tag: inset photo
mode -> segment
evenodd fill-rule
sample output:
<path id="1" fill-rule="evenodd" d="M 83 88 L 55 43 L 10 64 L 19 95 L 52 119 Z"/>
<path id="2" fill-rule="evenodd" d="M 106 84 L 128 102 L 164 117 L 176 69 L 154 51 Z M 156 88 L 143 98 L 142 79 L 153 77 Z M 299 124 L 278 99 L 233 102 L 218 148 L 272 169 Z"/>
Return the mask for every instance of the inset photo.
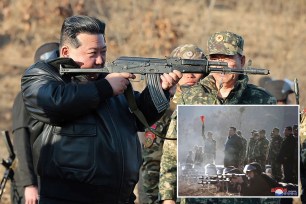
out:
<path id="1" fill-rule="evenodd" d="M 189 106 L 179 105 L 177 111 L 177 138 L 178 142 L 177 151 L 178 156 L 177 179 L 178 188 L 177 193 L 177 197 L 283 197 L 298 197 L 300 188 L 298 180 L 300 174 L 299 169 L 300 148 L 299 127 L 299 105 L 215 105 Z"/>

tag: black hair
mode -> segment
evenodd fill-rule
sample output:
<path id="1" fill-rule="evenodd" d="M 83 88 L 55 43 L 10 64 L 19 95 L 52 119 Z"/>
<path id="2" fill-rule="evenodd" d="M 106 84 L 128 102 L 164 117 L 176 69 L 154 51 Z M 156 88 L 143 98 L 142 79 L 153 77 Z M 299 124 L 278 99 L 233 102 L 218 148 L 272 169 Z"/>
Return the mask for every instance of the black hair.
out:
<path id="1" fill-rule="evenodd" d="M 233 129 L 236 133 L 236 127 L 230 127 L 230 129 Z"/>
<path id="2" fill-rule="evenodd" d="M 81 33 L 96 34 L 105 34 L 105 23 L 96 18 L 87 16 L 77 15 L 76 16 L 72 16 L 65 19 L 62 25 L 61 31 L 60 42 L 60 47 L 62 47 L 64 43 L 68 43 L 72 45 L 76 48 L 80 46 L 80 43 L 77 38 L 77 35 Z"/>

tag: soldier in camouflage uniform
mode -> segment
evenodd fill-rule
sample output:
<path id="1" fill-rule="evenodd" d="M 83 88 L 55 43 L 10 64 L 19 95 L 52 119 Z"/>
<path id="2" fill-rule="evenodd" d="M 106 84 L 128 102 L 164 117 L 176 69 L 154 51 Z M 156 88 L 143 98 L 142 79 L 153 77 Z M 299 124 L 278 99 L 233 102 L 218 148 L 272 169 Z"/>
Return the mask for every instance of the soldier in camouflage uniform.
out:
<path id="1" fill-rule="evenodd" d="M 146 197 L 143 203 L 158 203 L 158 188 L 159 178 L 160 162 L 164 140 L 157 136 L 149 130 L 146 130 L 144 142 L 143 147 L 143 164 L 141 169 L 141 173 L 143 180 L 143 189 Z M 201 49 L 196 46 L 192 44 L 186 44 L 180 46 L 173 50 L 170 56 L 188 59 L 206 59 L 204 53 Z M 171 116 L 176 107 L 175 99 L 170 102 L 171 106 L 160 120 L 152 126 L 159 135 L 163 137 L 165 136 L 170 122 Z M 179 90 L 184 86 L 192 85 L 196 83 L 203 77 L 202 74 L 185 73 L 178 83 L 177 90 Z"/>
<path id="2" fill-rule="evenodd" d="M 237 135 L 241 138 L 243 146 L 242 150 L 241 151 L 239 168 L 242 169 L 243 169 L 246 163 L 246 159 L 247 147 L 247 140 L 246 138 L 242 136 L 242 134 L 241 130 L 238 130 L 237 133 Z"/>
<path id="3" fill-rule="evenodd" d="M 254 85 L 248 84 L 248 75 L 222 74 L 214 73 L 202 79 L 199 85 L 191 86 L 187 88 L 180 93 L 176 93 L 174 97 L 176 98 L 178 104 L 262 104 L 276 104 L 276 99 L 262 89 Z M 245 57 L 243 54 L 243 47 L 244 41 L 242 37 L 236 34 L 229 32 L 218 32 L 209 37 L 208 44 L 209 58 L 215 60 L 227 61 L 230 68 L 242 68 L 245 63 Z M 161 163 L 161 167 L 159 188 L 160 200 L 165 204 L 173 204 L 177 202 L 176 194 L 177 190 L 176 184 L 177 174 L 176 176 L 177 144 L 175 140 L 166 140 L 163 147 L 163 153 Z M 205 204 L 275 204 L 279 203 L 279 199 L 259 199 L 237 198 L 189 198 L 187 199 L 182 199 L 182 203 Z M 167 134 L 167 137 L 176 138 L 176 112 L 174 112 Z"/>
<path id="4" fill-rule="evenodd" d="M 272 131 L 271 134 L 271 138 L 269 147 L 268 158 L 268 163 L 271 164 L 272 173 L 272 177 L 279 182 L 280 182 L 282 178 L 282 174 L 281 165 L 278 160 L 278 156 L 281 146 L 283 139 L 280 135 L 279 132 L 279 128 L 275 127 Z"/>
<path id="5" fill-rule="evenodd" d="M 254 158 L 253 152 L 255 144 L 259 136 L 258 132 L 256 130 L 252 130 L 250 139 L 249 139 L 247 151 L 247 159 L 246 163 L 250 163 L 255 161 Z"/>
<path id="6" fill-rule="evenodd" d="M 265 167 L 267 159 L 269 147 L 269 140 L 265 137 L 266 131 L 263 129 L 259 131 L 259 137 L 255 144 L 253 152 L 256 163 L 257 161 L 261 166 L 263 171 L 265 171 Z"/>

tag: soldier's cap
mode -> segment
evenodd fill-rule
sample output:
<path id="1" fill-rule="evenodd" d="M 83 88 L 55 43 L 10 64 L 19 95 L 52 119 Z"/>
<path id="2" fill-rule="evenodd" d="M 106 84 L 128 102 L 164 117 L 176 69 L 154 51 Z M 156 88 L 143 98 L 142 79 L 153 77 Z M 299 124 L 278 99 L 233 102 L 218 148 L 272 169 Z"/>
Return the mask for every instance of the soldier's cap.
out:
<path id="1" fill-rule="evenodd" d="M 290 83 L 287 81 L 289 80 L 270 80 L 272 81 L 267 81 L 263 87 L 264 88 L 273 96 L 279 101 L 283 101 L 287 99 L 287 98 L 290 93 L 294 93 L 293 88 L 292 90 Z"/>
<path id="2" fill-rule="evenodd" d="M 258 132 L 264 134 L 267 132 L 263 129 L 262 129 Z"/>
<path id="3" fill-rule="evenodd" d="M 206 59 L 206 57 L 202 49 L 197 46 L 193 44 L 183 44 L 185 45 L 181 45 L 176 48 L 171 52 L 170 57 L 173 57 L 185 59 Z"/>
<path id="4" fill-rule="evenodd" d="M 257 133 L 257 130 L 254 129 L 250 132 L 253 133 Z"/>
<path id="5" fill-rule="evenodd" d="M 275 127 L 275 128 L 272 129 L 275 130 L 279 132 L 279 128 Z"/>
<path id="6" fill-rule="evenodd" d="M 37 62 L 41 60 L 55 59 L 55 58 L 59 57 L 59 43 L 57 42 L 49 42 L 42 45 L 38 48 L 37 49 L 34 56 L 34 62 Z"/>
<path id="7" fill-rule="evenodd" d="M 293 130 L 297 130 L 298 129 L 298 125 L 296 124 L 293 125 Z"/>
<path id="8" fill-rule="evenodd" d="M 243 55 L 243 53 L 244 39 L 240 36 L 234 33 L 226 31 L 221 31 L 223 32 L 217 32 L 210 36 L 207 46 L 208 48 L 208 54 L 210 55 L 215 54 L 230 55 L 234 55 L 238 54 Z"/>

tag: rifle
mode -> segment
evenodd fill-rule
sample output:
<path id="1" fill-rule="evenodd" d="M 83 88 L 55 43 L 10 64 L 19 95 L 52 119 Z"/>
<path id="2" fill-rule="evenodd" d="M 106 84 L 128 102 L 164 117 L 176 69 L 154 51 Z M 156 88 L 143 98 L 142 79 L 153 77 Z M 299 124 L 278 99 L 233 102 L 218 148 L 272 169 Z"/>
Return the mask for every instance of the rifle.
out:
<path id="1" fill-rule="evenodd" d="M 124 72 L 145 75 L 148 83 L 148 88 L 152 98 L 154 104 L 159 113 L 169 107 L 169 103 L 161 88 L 159 75 L 164 73 L 168 73 L 174 71 L 172 70 L 177 70 L 183 73 L 201 73 L 205 76 L 212 72 L 226 73 L 243 74 L 248 74 L 269 75 L 269 70 L 265 69 L 261 69 L 249 67 L 245 69 L 235 69 L 229 68 L 227 62 L 211 61 L 203 59 L 192 59 L 170 58 L 161 59 L 157 58 L 153 58 L 131 57 L 122 56 L 117 59 L 109 64 L 104 68 L 98 69 L 94 68 L 80 69 L 78 65 L 71 59 L 70 65 L 74 63 L 75 67 L 65 67 L 65 65 L 60 64 L 60 75 L 68 74 L 75 75 L 95 73 L 108 73 L 113 72 L 117 73 Z"/>
<path id="2" fill-rule="evenodd" d="M 0 188 L 0 202 L 5 188 L 5 186 L 8 180 L 13 180 L 14 172 L 12 168 L 12 166 L 16 156 L 14 152 L 13 147 L 8 131 L 2 131 L 2 135 L 4 136 L 4 139 L 9 155 L 8 159 L 4 160 L 3 158 L 1 164 L 5 167 L 6 171 L 5 169 L 4 175 L 1 181 Z"/>
<path id="3" fill-rule="evenodd" d="M 224 192 L 225 190 L 228 194 L 230 192 L 232 193 L 236 193 L 240 194 L 241 189 L 240 188 L 241 186 L 239 187 L 234 184 L 236 183 L 232 183 L 231 180 L 234 178 L 240 177 L 244 177 L 246 176 L 245 174 L 233 173 L 225 173 L 227 174 L 208 175 L 202 176 L 198 179 L 201 181 L 197 184 L 201 184 L 204 188 L 205 185 L 214 184 L 218 186 L 218 191 L 220 192 Z"/>
<path id="4" fill-rule="evenodd" d="M 233 173 L 228 173 L 224 174 L 210 175 L 201 176 L 199 179 L 202 181 L 200 184 L 204 184 L 210 182 L 210 183 L 215 182 L 231 182 L 229 181 L 233 178 L 239 177 L 243 177 L 247 176 L 245 174 Z"/>

